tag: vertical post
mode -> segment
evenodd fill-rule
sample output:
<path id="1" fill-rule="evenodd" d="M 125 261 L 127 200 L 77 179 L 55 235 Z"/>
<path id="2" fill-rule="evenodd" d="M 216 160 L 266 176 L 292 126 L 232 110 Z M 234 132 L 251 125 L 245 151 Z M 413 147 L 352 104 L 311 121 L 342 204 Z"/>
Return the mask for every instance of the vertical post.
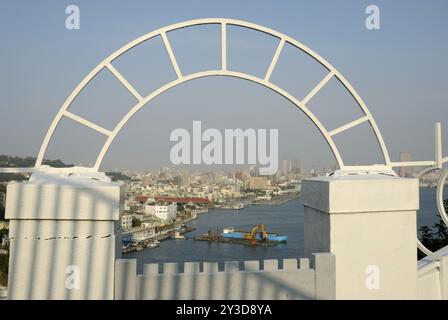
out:
<path id="1" fill-rule="evenodd" d="M 441 294 L 441 299 L 444 300 L 448 300 L 448 257 L 446 256 L 442 256 L 439 261 L 440 266 L 439 271 L 439 275 Z"/>
<path id="2" fill-rule="evenodd" d="M 316 284 L 316 299 L 323 300 L 334 300 L 336 297 L 336 273 L 335 255 L 328 253 L 314 253 L 315 282 Z"/>
<path id="3" fill-rule="evenodd" d="M 225 22 L 222 22 L 221 25 L 221 56 L 222 64 L 221 62 L 222 68 L 222 70 L 225 71 L 227 70 L 227 26 Z"/>
<path id="4" fill-rule="evenodd" d="M 442 146 L 441 127 L 441 123 L 436 123 L 435 126 L 435 160 L 437 168 L 441 169 L 442 167 Z"/>
<path id="5" fill-rule="evenodd" d="M 418 180 L 373 174 L 360 174 L 334 177 L 320 177 L 307 180 L 303 182 L 302 201 L 305 206 L 304 228 L 305 248 L 305 256 L 311 257 L 313 252 L 330 252 L 335 255 L 336 263 L 335 280 L 336 286 L 335 299 L 415 299 L 417 295 L 417 286 L 416 211 L 419 206 L 419 190 Z"/>
<path id="6" fill-rule="evenodd" d="M 102 173 L 64 175 L 60 174 L 35 172 L 27 183 L 9 183 L 7 189 L 6 218 L 10 220 L 10 252 L 8 290 L 8 298 L 13 299 L 114 299 L 114 261 L 121 256 L 121 233 L 119 221 L 121 204 L 120 193 L 120 184 L 112 182 Z"/>
<path id="7" fill-rule="evenodd" d="M 115 262 L 115 274 L 114 289 L 115 293 L 114 298 L 116 300 L 135 300 L 137 292 L 137 264 L 135 259 L 120 259 Z"/>

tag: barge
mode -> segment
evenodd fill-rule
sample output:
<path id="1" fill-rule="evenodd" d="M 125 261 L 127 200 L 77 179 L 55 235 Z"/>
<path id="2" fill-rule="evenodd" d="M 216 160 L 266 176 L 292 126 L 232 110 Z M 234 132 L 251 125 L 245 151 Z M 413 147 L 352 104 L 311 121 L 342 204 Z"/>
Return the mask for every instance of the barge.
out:
<path id="1" fill-rule="evenodd" d="M 210 231 L 206 234 L 196 237 L 195 240 L 213 242 L 230 243 L 248 245 L 252 245 L 273 246 L 278 244 L 287 242 L 287 236 L 276 233 L 267 233 L 262 223 L 252 229 L 252 231 L 236 231 L 231 227 L 224 228 L 220 233 L 218 229 L 216 233 L 213 233 Z"/>
<path id="2" fill-rule="evenodd" d="M 264 225 L 260 223 L 260 225 L 253 228 L 252 231 L 240 231 L 236 230 L 232 227 L 228 227 L 223 229 L 221 236 L 224 238 L 240 239 L 247 240 L 256 240 L 261 241 L 265 240 L 270 241 L 282 243 L 287 242 L 287 235 L 283 235 L 276 233 L 266 232 Z"/>

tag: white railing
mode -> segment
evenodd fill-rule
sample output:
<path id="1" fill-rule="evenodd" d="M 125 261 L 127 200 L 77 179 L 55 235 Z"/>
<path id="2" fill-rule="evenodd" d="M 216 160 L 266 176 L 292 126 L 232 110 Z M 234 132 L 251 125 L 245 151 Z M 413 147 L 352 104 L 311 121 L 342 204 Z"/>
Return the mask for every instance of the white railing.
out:
<path id="1" fill-rule="evenodd" d="M 243 261 L 241 270 L 239 261 L 225 262 L 223 270 L 219 270 L 218 262 L 196 262 L 153 264 L 144 265 L 143 274 L 137 275 L 137 265 L 135 259 L 118 259 L 115 264 L 115 299 L 145 300 L 174 299 L 196 300 L 201 299 L 238 299 L 243 300 L 284 299 L 335 299 L 335 255 L 328 253 L 316 253 L 314 257 L 314 267 L 310 268 L 309 260 L 305 258 L 298 259 L 283 259 L 283 267 L 279 269 L 278 260 L 264 260 L 262 269 L 259 261 Z"/>

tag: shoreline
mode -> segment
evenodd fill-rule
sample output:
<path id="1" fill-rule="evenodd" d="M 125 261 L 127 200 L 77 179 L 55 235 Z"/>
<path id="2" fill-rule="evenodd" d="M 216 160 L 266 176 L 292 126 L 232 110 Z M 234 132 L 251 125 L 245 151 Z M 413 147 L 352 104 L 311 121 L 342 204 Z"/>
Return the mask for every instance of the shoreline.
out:
<path id="1" fill-rule="evenodd" d="M 252 202 L 251 205 L 282 205 L 287 203 L 293 200 L 298 198 L 300 196 L 300 192 L 297 192 L 299 193 L 284 195 L 278 196 L 270 200 L 263 200 Z"/>
<path id="2" fill-rule="evenodd" d="M 219 211 L 223 210 L 240 211 L 245 209 L 249 207 L 249 206 L 266 205 L 273 205 L 271 206 L 281 205 L 285 204 L 291 201 L 300 197 L 300 192 L 297 193 L 278 196 L 270 200 L 252 200 L 248 202 L 246 207 L 240 208 L 234 208 L 221 206 L 219 207 L 212 207 L 208 210 L 215 210 Z M 228 204 L 229 207 L 233 204 Z"/>

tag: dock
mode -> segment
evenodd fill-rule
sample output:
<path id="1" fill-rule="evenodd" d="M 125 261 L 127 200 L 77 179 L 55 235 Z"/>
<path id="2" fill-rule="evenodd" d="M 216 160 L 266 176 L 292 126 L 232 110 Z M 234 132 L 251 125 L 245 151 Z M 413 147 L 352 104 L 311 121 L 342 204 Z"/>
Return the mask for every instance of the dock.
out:
<path id="1" fill-rule="evenodd" d="M 299 197 L 300 195 L 300 191 L 299 193 L 295 193 L 280 195 L 274 197 L 273 199 L 269 200 L 260 200 L 254 199 L 251 204 L 254 205 L 273 205 L 273 206 L 286 204 L 287 203 Z"/>
<path id="2" fill-rule="evenodd" d="M 132 245 L 126 248 L 122 249 L 122 253 L 124 254 L 136 251 L 140 251 L 146 248 L 148 248 L 148 245 L 156 241 L 161 241 L 172 237 L 177 230 L 180 234 L 184 234 L 192 231 L 196 229 L 196 227 L 192 226 L 187 226 L 185 227 L 180 229 L 178 228 L 174 228 L 161 232 L 150 238 L 146 240 L 140 242 L 134 245 Z"/>
<path id="3" fill-rule="evenodd" d="M 279 244 L 280 243 L 276 241 L 262 240 L 250 240 L 231 238 L 225 238 L 221 236 L 212 235 L 204 234 L 205 235 L 198 236 L 194 238 L 194 240 L 199 241 L 204 241 L 220 243 L 227 243 L 243 245 L 250 246 L 260 246 L 271 247 Z"/>

